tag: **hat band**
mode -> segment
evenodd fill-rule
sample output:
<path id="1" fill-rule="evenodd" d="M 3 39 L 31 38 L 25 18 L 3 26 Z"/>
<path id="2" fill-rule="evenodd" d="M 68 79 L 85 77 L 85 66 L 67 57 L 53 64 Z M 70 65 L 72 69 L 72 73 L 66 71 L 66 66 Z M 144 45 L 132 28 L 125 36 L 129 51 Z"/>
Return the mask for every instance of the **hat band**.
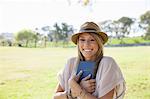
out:
<path id="1" fill-rule="evenodd" d="M 80 29 L 79 33 L 80 31 L 80 33 L 85 32 L 93 32 L 97 33 L 101 31 L 97 31 L 94 29 Z"/>

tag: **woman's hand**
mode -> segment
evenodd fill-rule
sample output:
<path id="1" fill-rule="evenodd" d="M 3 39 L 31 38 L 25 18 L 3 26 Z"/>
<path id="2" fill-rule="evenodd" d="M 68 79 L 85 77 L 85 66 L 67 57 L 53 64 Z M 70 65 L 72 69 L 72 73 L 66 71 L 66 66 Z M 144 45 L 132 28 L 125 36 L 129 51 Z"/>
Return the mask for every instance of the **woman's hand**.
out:
<path id="1" fill-rule="evenodd" d="M 73 97 L 76 97 L 80 95 L 82 90 L 80 86 L 77 82 L 78 82 L 80 77 L 82 73 L 82 71 L 81 71 L 76 75 L 72 76 L 69 80 L 69 85 L 71 89 L 71 93 Z"/>
<path id="2" fill-rule="evenodd" d="M 89 75 L 81 80 L 80 85 L 82 88 L 83 89 L 87 92 L 92 93 L 95 91 L 96 83 L 95 79 L 90 79 L 91 75 L 89 73 Z"/>

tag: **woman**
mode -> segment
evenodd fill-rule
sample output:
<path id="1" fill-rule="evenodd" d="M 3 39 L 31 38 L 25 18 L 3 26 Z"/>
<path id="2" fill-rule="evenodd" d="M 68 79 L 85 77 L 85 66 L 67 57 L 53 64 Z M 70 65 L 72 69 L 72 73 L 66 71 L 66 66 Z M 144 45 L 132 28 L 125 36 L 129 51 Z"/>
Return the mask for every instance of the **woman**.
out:
<path id="1" fill-rule="evenodd" d="M 123 99 L 125 92 L 125 82 L 122 73 L 120 69 L 113 58 L 107 56 L 103 56 L 103 45 L 107 42 L 108 38 L 107 34 L 101 31 L 99 27 L 96 23 L 92 22 L 86 22 L 82 25 L 81 25 L 79 33 L 74 34 L 72 37 L 72 41 L 77 45 L 78 49 L 78 57 L 74 57 L 68 60 L 68 61 L 63 71 L 58 75 L 59 79 L 59 82 L 55 92 L 54 99 Z M 85 72 L 81 71 L 77 74 L 78 66 L 81 61 L 90 61 L 95 62 L 95 79 L 89 77 L 92 75 L 89 75 L 84 78 L 79 82 L 80 76 Z"/>

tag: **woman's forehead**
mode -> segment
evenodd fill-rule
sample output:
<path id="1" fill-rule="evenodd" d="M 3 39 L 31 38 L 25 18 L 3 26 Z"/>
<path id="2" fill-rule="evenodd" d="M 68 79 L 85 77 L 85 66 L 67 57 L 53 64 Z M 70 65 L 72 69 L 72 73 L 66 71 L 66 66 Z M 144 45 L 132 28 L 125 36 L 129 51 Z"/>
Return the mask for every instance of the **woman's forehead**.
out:
<path id="1" fill-rule="evenodd" d="M 93 36 L 89 33 L 83 33 L 78 36 L 80 37 L 92 37 L 93 39 Z"/>

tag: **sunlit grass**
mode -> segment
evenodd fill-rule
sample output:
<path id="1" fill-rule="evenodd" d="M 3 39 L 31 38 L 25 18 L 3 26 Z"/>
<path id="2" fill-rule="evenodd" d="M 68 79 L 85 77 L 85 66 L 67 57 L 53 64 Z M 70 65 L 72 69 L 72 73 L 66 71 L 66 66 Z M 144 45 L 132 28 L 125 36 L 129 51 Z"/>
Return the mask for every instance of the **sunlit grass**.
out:
<path id="1" fill-rule="evenodd" d="M 120 38 L 120 40 L 116 38 L 109 39 L 109 43 L 110 45 L 113 44 L 111 45 L 116 44 L 120 44 L 121 42 L 125 44 L 132 44 L 145 43 L 149 43 L 150 41 L 150 40 L 146 40 L 142 37 L 136 37 L 128 38 L 130 37 L 125 37 L 121 40 Z M 122 42 L 122 40 L 123 40 L 123 41 Z"/>
<path id="2" fill-rule="evenodd" d="M 51 99 L 52 96 L 54 92 L 55 87 L 58 81 L 57 80 L 57 74 L 64 66 L 67 59 L 72 56 L 76 56 L 76 48 L 28 48 L 8 47 L 1 47 L 0 50 L 0 99 Z M 105 55 L 107 55 L 111 56 L 116 60 L 120 67 L 126 80 L 127 88 L 125 99 L 149 99 L 150 97 L 150 47 L 146 46 L 148 47 L 123 47 L 105 48 Z"/>

